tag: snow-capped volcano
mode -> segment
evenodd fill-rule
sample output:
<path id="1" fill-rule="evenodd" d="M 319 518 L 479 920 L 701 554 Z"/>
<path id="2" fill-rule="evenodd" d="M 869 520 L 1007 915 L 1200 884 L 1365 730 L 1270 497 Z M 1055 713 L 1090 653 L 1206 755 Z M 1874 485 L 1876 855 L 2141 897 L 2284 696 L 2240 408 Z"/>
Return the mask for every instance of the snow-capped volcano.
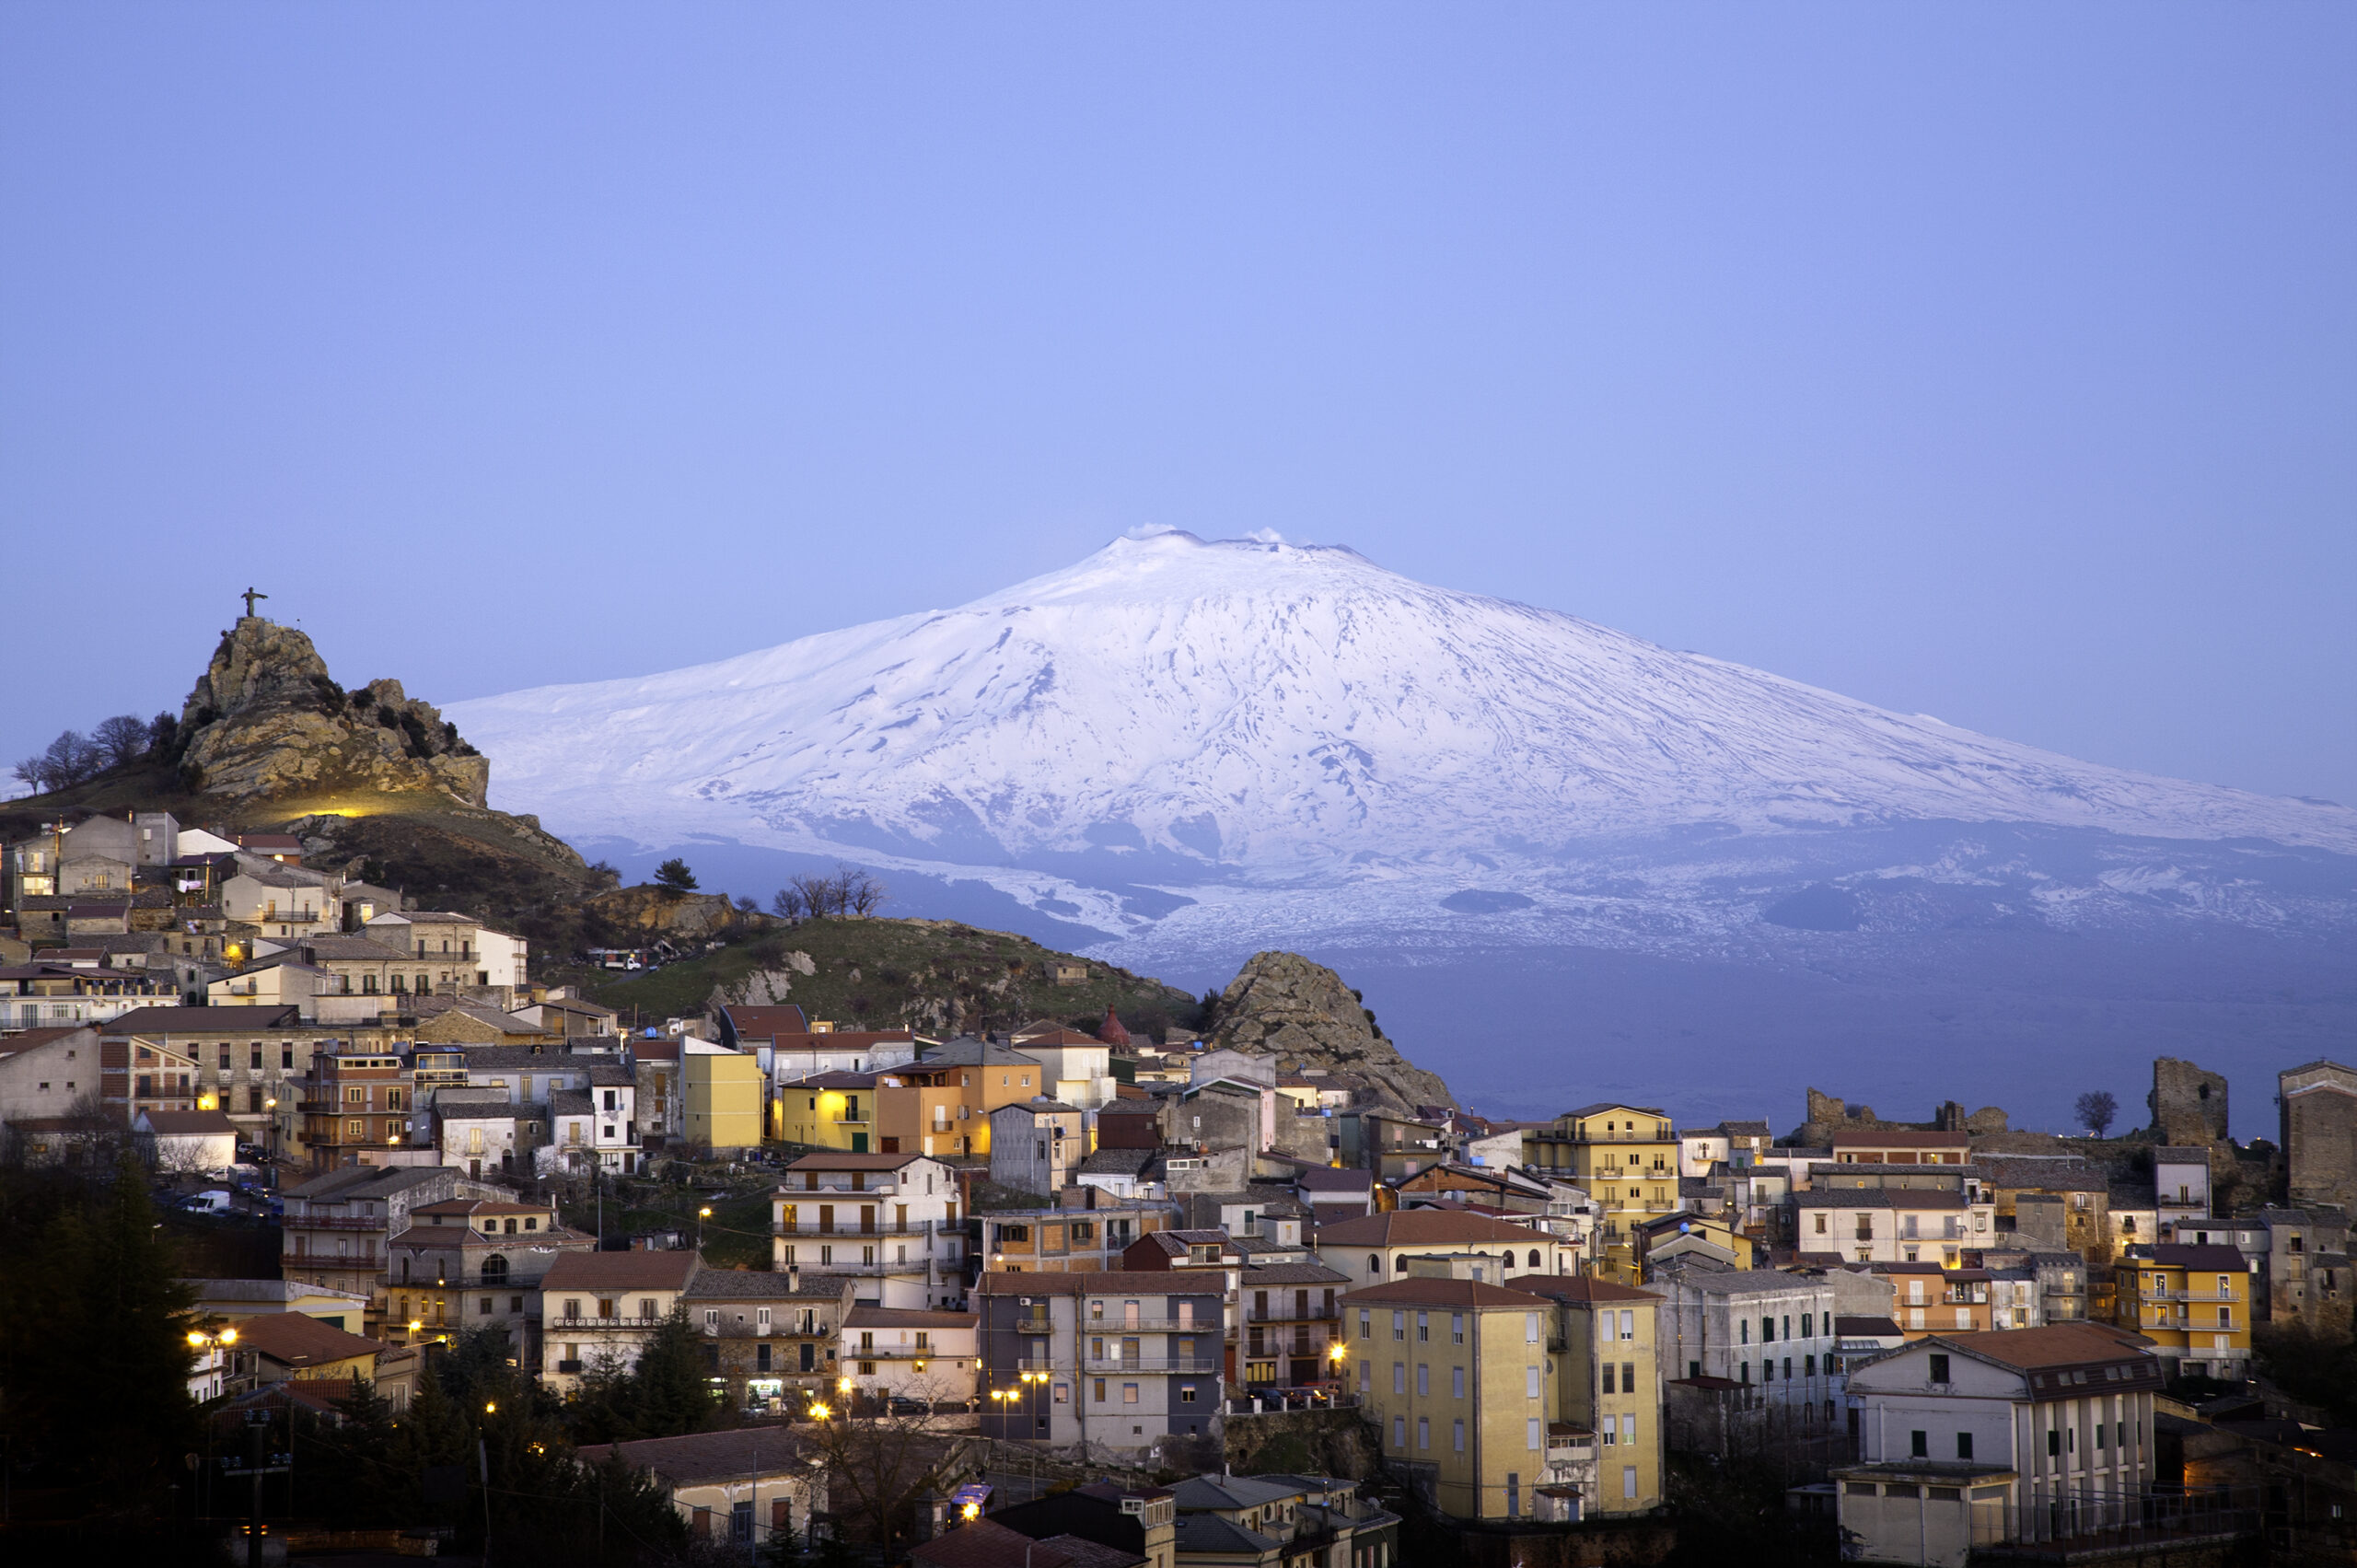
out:
<path id="1" fill-rule="evenodd" d="M 642 679 L 530 690 L 457 705 L 455 719 L 493 760 L 494 789 L 570 834 L 660 846 L 703 835 L 785 849 L 844 848 L 956 865 L 1068 867 L 1071 855 L 1127 867 L 1125 880 L 1302 885 L 1397 870 L 1499 867 L 1610 837 L 1706 824 L 1754 833 L 1925 819 L 2046 824 L 2165 838 L 2247 838 L 2357 850 L 2357 811 L 2114 771 L 1891 712 L 1724 661 L 1666 649 L 1564 614 L 1420 584 L 1343 549 L 1202 539 L 1173 531 L 1117 541 L 1074 566 L 952 609 L 809 636 L 754 654 Z"/>
<path id="2" fill-rule="evenodd" d="M 1914 1116 L 1950 1095 L 2059 1118 L 2077 1088 L 2132 1088 L 2156 1051 L 2250 1072 L 2341 1050 L 2357 1019 L 2357 812 L 2106 769 L 1873 706 L 1723 661 L 1665 649 L 1568 615 L 1414 583 L 1347 551 L 1170 534 L 1120 540 L 1073 567 L 951 609 L 812 636 L 718 663 L 635 679 L 524 691 L 449 710 L 491 761 L 493 797 L 636 872 L 683 851 L 709 886 L 760 897 L 795 870 L 845 858 L 880 868 L 900 912 L 1010 926 L 1190 985 L 1222 985 L 1248 953 L 1286 947 L 1338 966 L 1417 1059 L 1490 1109 L 1536 1116 L 1616 1094 L 1708 1117 L 1796 1116 L 1799 1074 Z"/>

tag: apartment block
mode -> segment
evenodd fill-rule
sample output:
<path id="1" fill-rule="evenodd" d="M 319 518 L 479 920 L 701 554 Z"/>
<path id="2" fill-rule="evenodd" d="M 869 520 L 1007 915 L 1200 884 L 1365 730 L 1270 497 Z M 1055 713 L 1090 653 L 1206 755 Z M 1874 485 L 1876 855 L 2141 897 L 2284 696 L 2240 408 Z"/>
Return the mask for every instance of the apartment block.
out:
<path id="1" fill-rule="evenodd" d="M 965 1298 L 966 1251 L 956 1171 L 943 1162 L 924 1156 L 820 1152 L 805 1155 L 790 1164 L 773 1198 L 773 1266 L 850 1275 L 862 1282 L 858 1296 L 872 1306 L 919 1309 L 963 1309 Z"/>
<path id="2" fill-rule="evenodd" d="M 1090 1451 L 1129 1459 L 1148 1456 L 1162 1440 L 1218 1435 L 1222 1394 L 1221 1294 L 1212 1275 L 1175 1271 L 1148 1274 L 983 1274 L 979 1288 L 983 1435 L 1063 1448 L 1085 1444 Z"/>

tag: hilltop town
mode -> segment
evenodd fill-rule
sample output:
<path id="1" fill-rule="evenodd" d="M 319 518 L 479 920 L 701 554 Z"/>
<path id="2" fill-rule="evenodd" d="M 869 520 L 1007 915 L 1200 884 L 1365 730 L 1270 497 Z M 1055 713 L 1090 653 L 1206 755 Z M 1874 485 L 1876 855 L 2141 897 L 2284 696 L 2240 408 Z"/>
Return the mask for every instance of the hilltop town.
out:
<path id="1" fill-rule="evenodd" d="M 1980 1550 L 2144 1555 L 2270 1537 L 2282 1550 L 2341 1551 L 2357 1511 L 2357 1393 L 2348 1216 L 2357 1199 L 2357 1070 L 2324 1061 L 2283 1068 L 2275 1139 L 2236 1142 L 2223 1076 L 2160 1058 L 2142 1120 L 2116 1136 L 2107 1095 L 2083 1101 L 2085 1137 L 2017 1131 L 1995 1106 L 1895 1122 L 1809 1087 L 1747 1120 L 1695 1125 L 1678 1108 L 1597 1100 L 1536 1121 L 1481 1117 L 1387 1038 L 1342 975 L 1288 952 L 1257 954 L 1220 993 L 1201 998 L 999 932 L 883 918 L 853 873 L 807 878 L 761 910 L 697 890 L 690 866 L 630 889 L 525 819 L 487 808 L 488 762 L 395 681 L 338 687 L 301 635 L 249 614 L 224 639 L 184 710 L 10 809 L 0 957 L 0 1218 L 11 1526 L 65 1556 L 166 1528 L 199 1544 L 645 1562 L 733 1548 L 784 1562 L 1390 1568 L 1462 1551 L 1481 1562 L 1961 1561 Z"/>

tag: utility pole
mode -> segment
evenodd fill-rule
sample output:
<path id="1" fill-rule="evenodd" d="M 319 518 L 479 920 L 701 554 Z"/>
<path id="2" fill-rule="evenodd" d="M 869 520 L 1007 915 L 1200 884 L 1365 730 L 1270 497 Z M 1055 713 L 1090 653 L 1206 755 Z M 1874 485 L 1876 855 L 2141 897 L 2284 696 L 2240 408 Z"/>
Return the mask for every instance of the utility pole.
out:
<path id="1" fill-rule="evenodd" d="M 250 1458 L 246 1469 L 233 1469 L 234 1461 L 225 1457 L 223 1463 L 226 1477 L 251 1479 L 248 1528 L 247 1568 L 261 1568 L 262 1530 L 261 1521 L 263 1477 L 291 1472 L 291 1455 L 265 1455 L 265 1442 L 272 1413 L 265 1408 L 248 1409 L 245 1415 L 249 1434 Z"/>
<path id="2" fill-rule="evenodd" d="M 490 1568 L 491 1553 L 491 1516 L 486 1441 L 479 1434 L 478 1442 L 479 1469 L 482 1491 L 485 1528 L 482 1562 L 482 1568 Z M 258 1568 L 258 1564 L 250 1564 L 250 1568 Z"/>

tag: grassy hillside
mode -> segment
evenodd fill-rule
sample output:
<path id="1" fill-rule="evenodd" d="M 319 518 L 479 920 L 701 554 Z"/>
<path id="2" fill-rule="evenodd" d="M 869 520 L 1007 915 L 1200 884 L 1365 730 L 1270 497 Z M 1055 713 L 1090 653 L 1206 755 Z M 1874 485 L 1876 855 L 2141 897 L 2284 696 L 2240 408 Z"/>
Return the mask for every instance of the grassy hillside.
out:
<path id="1" fill-rule="evenodd" d="M 824 918 L 726 947 L 716 952 L 635 978 L 591 970 L 575 976 L 593 999 L 651 1020 L 702 1012 L 717 986 L 736 997 L 757 974 L 767 976 L 768 999 L 800 1005 L 812 1018 L 832 1020 L 841 1028 L 910 1028 L 933 1035 L 1013 1028 L 1044 1016 L 1093 1031 L 1110 1005 L 1128 1028 L 1158 1036 L 1167 1028 L 1197 1028 L 1202 1016 L 1201 998 L 1117 967 L 1057 952 L 1017 935 L 927 920 Z M 1049 977 L 1051 962 L 1085 962 L 1088 978 L 1081 985 L 1058 985 Z"/>

